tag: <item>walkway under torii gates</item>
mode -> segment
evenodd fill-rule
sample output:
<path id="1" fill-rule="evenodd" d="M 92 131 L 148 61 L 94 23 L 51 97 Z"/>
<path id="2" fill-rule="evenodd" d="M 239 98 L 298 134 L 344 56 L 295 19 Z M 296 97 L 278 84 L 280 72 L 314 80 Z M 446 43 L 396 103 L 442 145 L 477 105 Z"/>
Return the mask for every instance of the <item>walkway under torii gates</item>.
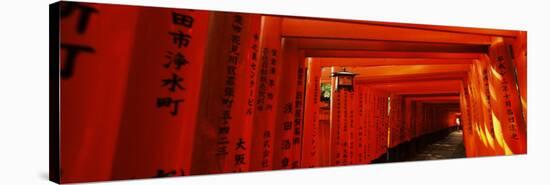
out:
<path id="1" fill-rule="evenodd" d="M 526 154 L 526 32 L 518 31 L 362 21 L 308 18 L 140 7 L 88 4 L 102 13 L 93 15 L 85 35 L 72 33 L 78 19 L 61 19 L 61 42 L 86 43 L 94 46 L 95 54 L 79 55 L 70 75 L 61 78 L 61 154 L 62 181 L 71 182 L 267 170 L 332 166 L 408 160 L 421 153 L 420 148 L 444 138 L 459 125 L 466 157 Z M 338 90 L 333 73 L 345 70 L 356 74 L 352 90 Z M 194 17 L 194 22 L 188 28 L 174 26 L 172 16 L 180 14 Z M 177 34 L 179 28 L 193 37 L 183 46 L 166 33 Z M 175 57 L 174 48 L 188 59 L 181 69 L 165 57 Z M 168 76 L 176 80 L 181 76 L 183 84 L 170 86 Z M 113 29 L 105 34 L 106 27 Z M 170 95 L 172 99 L 161 99 Z"/>

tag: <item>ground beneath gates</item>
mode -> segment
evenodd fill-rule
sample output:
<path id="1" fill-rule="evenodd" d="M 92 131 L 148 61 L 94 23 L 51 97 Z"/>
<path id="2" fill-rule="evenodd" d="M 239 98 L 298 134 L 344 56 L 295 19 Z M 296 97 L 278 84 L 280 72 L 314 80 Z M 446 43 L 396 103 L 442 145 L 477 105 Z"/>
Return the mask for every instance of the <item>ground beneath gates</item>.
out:
<path id="1" fill-rule="evenodd" d="M 432 144 L 428 145 L 423 149 L 413 156 L 407 159 L 407 161 L 432 160 L 446 159 L 459 158 L 465 158 L 465 150 L 463 142 L 463 135 L 462 131 L 458 130 L 450 133 L 447 137 Z"/>

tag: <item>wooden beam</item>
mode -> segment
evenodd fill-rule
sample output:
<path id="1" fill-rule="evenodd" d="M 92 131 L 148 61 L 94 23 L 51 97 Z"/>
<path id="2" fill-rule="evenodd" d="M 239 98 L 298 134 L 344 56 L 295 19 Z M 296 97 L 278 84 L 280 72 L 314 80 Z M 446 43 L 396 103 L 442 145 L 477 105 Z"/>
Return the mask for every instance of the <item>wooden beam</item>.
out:
<path id="1" fill-rule="evenodd" d="M 471 65 L 467 64 L 432 64 L 428 65 L 405 65 L 383 66 L 357 67 L 353 67 L 341 66 L 342 67 L 346 67 L 346 70 L 350 71 L 357 74 L 356 78 L 361 78 L 363 77 L 370 78 L 390 76 L 405 75 L 418 75 L 438 73 L 459 72 L 466 72 L 470 70 Z M 332 73 L 328 70 L 322 70 L 322 77 L 330 77 Z"/>
<path id="2" fill-rule="evenodd" d="M 381 51 L 359 50 L 344 50 L 314 49 L 306 49 L 305 52 L 306 57 L 325 57 L 348 58 L 414 58 L 437 59 L 478 59 L 481 53 L 463 53 L 441 52 L 420 52 L 398 51 Z"/>
<path id="3" fill-rule="evenodd" d="M 448 100 L 457 101 L 459 100 L 459 96 L 427 96 L 425 97 L 405 97 L 408 99 L 415 101 L 433 101 Z"/>
<path id="4" fill-rule="evenodd" d="M 338 66 L 360 67 L 363 66 L 374 66 L 397 65 L 419 65 L 442 64 L 472 64 L 472 59 L 434 59 L 412 58 L 404 58 L 406 59 L 400 58 L 311 58 L 316 62 L 320 62 L 321 67 Z"/>
<path id="5" fill-rule="evenodd" d="M 518 35 L 519 30 L 508 30 L 504 29 L 484 28 L 466 27 L 458 26 L 434 25 L 407 23 L 384 22 L 380 21 L 359 20 L 347 19 L 323 18 L 308 17 L 292 16 L 281 16 L 284 18 L 292 18 L 310 20 L 316 20 L 334 22 L 350 23 L 372 25 L 385 26 L 389 27 L 408 28 L 418 29 L 422 30 L 439 31 L 454 33 L 458 33 L 473 34 L 491 36 L 496 36 L 514 38 Z"/>
<path id="6" fill-rule="evenodd" d="M 292 40 L 296 42 L 298 48 L 308 50 L 357 50 L 380 51 L 389 51 L 412 52 L 439 52 L 462 53 L 487 53 L 488 49 L 488 45 L 460 44 L 438 43 L 415 42 L 403 41 L 382 41 L 368 40 L 346 39 L 315 38 L 309 38 L 285 37 L 284 40 Z"/>
<path id="7" fill-rule="evenodd" d="M 460 94 L 458 93 L 442 93 L 440 94 L 410 94 L 404 95 L 401 97 L 406 98 L 416 98 L 429 97 L 446 96 L 460 96 Z"/>
<path id="8" fill-rule="evenodd" d="M 425 104 L 436 105 L 437 107 L 434 108 L 441 109 L 447 109 L 451 108 L 454 109 L 459 107 L 450 106 L 447 104 L 455 104 L 455 102 L 458 106 L 459 100 L 419 100 L 421 101 L 417 101 Z M 445 105 L 443 106 L 437 106 L 438 105 Z"/>
<path id="9" fill-rule="evenodd" d="M 456 93 L 460 92 L 460 80 L 431 80 L 427 81 L 403 82 L 372 84 L 366 86 L 382 90 L 386 92 L 398 94 L 433 94 L 452 93 Z"/>
<path id="10" fill-rule="evenodd" d="M 511 38 L 515 38 L 518 34 L 519 31 L 498 29 L 486 28 L 461 27 L 453 26 L 431 25 L 422 24 L 400 23 L 383 22 L 375 21 L 354 21 L 352 22 L 371 25 L 388 26 L 388 27 L 405 28 L 410 28 L 424 30 L 437 31 L 441 31 L 453 33 L 459 33 L 472 34 L 490 36 L 495 36 Z"/>
<path id="11" fill-rule="evenodd" d="M 433 94 L 450 93 L 457 93 L 460 91 L 458 90 L 443 90 L 439 89 L 441 90 L 416 90 L 398 91 L 393 92 L 397 95 L 417 94 L 424 94 L 428 95 Z"/>
<path id="12" fill-rule="evenodd" d="M 404 82 L 415 81 L 438 80 L 460 80 L 464 79 L 467 75 L 467 72 L 445 72 L 443 73 L 431 73 L 425 74 L 403 75 L 384 76 L 380 77 L 356 77 L 356 82 L 359 83 L 371 84 L 380 83 L 389 83 Z"/>
<path id="13" fill-rule="evenodd" d="M 283 37 L 299 37 L 322 38 L 353 39 L 378 40 L 393 41 L 407 41 L 418 42 L 441 43 L 470 44 L 477 44 L 486 45 L 491 43 L 491 36 L 480 35 L 460 33 L 454 33 L 443 31 L 425 30 L 409 28 L 393 27 L 377 25 L 372 25 L 356 23 L 330 21 L 294 18 L 283 18 L 282 29 L 282 33 Z"/>

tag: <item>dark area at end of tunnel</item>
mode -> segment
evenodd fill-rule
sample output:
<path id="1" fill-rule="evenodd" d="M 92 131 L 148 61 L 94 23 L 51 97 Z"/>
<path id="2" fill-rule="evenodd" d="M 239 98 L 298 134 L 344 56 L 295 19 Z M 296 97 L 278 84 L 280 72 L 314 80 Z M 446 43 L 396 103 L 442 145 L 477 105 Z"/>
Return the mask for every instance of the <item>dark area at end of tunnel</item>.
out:
<path id="1" fill-rule="evenodd" d="M 390 148 L 386 154 L 373 161 L 373 163 L 405 162 L 410 161 L 437 160 L 447 159 L 466 158 L 464 143 L 463 142 L 463 131 L 456 127 L 446 129 L 416 138 L 392 148 Z"/>

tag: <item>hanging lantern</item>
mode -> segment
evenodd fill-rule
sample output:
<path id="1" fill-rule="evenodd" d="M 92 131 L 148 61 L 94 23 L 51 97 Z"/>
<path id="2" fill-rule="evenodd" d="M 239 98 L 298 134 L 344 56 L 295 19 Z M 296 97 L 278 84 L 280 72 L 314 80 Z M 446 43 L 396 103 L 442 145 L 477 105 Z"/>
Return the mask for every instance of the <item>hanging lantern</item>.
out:
<path id="1" fill-rule="evenodd" d="M 333 72 L 332 77 L 335 77 L 336 79 L 336 89 L 337 91 L 342 89 L 350 91 L 353 91 L 354 82 L 354 78 L 357 74 L 347 71 L 344 67 L 343 71 L 335 72 Z"/>

